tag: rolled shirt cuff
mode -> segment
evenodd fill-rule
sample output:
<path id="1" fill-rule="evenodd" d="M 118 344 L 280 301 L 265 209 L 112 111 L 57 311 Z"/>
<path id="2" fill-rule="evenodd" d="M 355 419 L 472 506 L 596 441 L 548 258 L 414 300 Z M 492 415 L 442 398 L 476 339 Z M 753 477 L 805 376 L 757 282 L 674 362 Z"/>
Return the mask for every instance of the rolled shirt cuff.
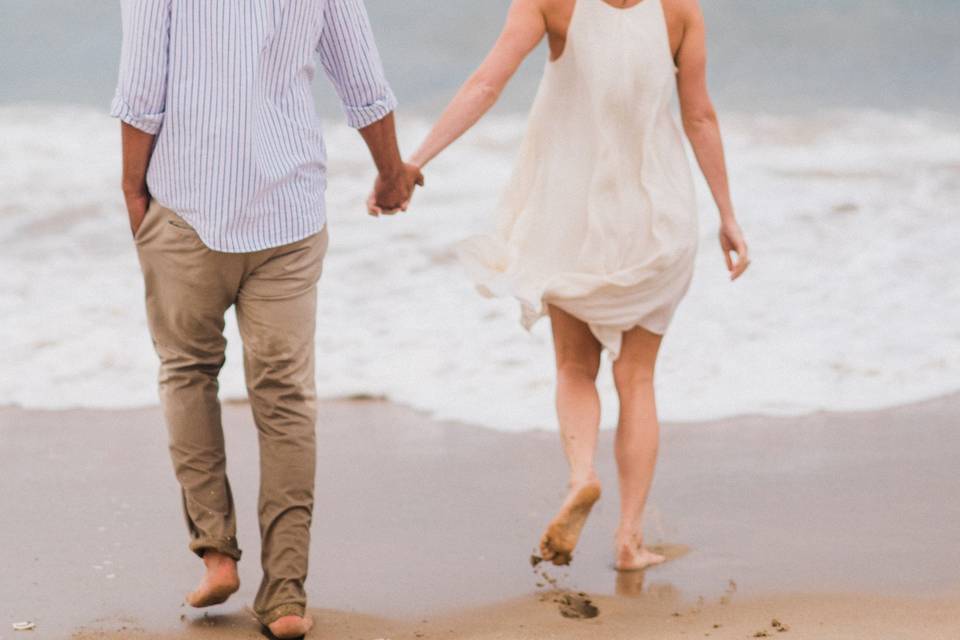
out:
<path id="1" fill-rule="evenodd" d="M 346 116 L 348 125 L 357 129 L 363 128 L 384 118 L 396 109 L 398 102 L 392 91 L 388 90 L 386 95 L 374 102 L 363 106 L 358 106 L 344 105 L 344 109 Z"/>
<path id="2" fill-rule="evenodd" d="M 160 131 L 164 118 L 164 113 L 143 114 L 135 111 L 119 93 L 114 98 L 111 104 L 111 108 L 110 115 L 148 134 L 155 135 Z"/>

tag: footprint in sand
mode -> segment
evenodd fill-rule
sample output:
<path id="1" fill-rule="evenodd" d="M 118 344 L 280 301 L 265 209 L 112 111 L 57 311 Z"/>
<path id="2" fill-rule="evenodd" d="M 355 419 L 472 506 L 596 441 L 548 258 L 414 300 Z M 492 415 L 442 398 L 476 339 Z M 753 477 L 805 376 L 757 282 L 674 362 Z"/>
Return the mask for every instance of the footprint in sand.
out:
<path id="1" fill-rule="evenodd" d="M 584 593 L 571 593 L 570 592 L 557 594 L 553 601 L 558 604 L 559 611 L 562 616 L 566 618 L 577 619 L 590 619 L 599 616 L 599 610 Z"/>
<path id="2" fill-rule="evenodd" d="M 560 583 L 568 576 L 553 577 L 547 570 L 539 567 L 543 559 L 536 555 L 532 555 L 530 561 L 538 578 L 537 587 L 541 588 L 550 587 L 550 591 L 543 593 L 540 597 L 541 602 L 551 602 L 557 604 L 560 613 L 564 618 L 579 619 L 596 618 L 599 614 L 599 609 L 592 602 L 586 593 L 580 592 L 575 593 L 561 587 Z"/>

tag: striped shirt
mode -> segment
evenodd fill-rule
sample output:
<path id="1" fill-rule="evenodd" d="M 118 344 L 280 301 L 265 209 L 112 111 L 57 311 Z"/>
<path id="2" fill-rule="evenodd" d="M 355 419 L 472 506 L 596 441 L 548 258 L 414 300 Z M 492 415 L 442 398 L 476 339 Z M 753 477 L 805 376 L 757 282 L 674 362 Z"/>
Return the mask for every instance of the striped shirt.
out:
<path id="1" fill-rule="evenodd" d="M 340 96 L 350 125 L 360 129 L 390 114 L 397 102 L 385 79 L 363 0 L 121 0 L 123 36 L 119 81 L 110 114 L 158 138 L 146 177 L 151 196 L 189 222 L 209 248 L 225 252 L 251 252 L 294 242 L 321 231 L 325 223 L 326 150 L 310 88 L 318 58 Z"/>

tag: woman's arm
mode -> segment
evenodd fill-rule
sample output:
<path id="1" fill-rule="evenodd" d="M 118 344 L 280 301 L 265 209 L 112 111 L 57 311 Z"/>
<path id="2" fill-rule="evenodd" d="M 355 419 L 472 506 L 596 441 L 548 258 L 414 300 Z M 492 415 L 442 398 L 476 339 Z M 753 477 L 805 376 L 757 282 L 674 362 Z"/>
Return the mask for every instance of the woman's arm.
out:
<path id="1" fill-rule="evenodd" d="M 677 56 L 679 97 L 684 130 L 691 143 L 699 165 L 708 184 L 720 215 L 720 243 L 731 279 L 735 280 L 746 270 L 750 263 L 747 246 L 735 216 L 730 193 L 722 140 L 717 115 L 708 92 L 706 74 L 706 39 L 704 19 L 697 0 L 688 0 L 686 10 L 685 29 Z M 736 253 L 737 259 L 733 259 L 732 253 Z"/>
<path id="2" fill-rule="evenodd" d="M 514 0 L 509 12 L 505 27 L 493 48 L 481 65 L 460 89 L 418 149 L 410 159 L 410 163 L 420 168 L 424 166 L 478 122 L 497 101 L 502 91 L 523 61 L 542 39 L 546 32 L 546 21 L 539 0 Z"/>

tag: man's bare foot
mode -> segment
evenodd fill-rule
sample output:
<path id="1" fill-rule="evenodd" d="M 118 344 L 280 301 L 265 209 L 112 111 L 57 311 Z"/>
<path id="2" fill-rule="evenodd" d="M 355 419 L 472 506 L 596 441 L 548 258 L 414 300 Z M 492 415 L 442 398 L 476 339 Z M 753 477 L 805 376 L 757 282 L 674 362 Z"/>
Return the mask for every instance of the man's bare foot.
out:
<path id="1" fill-rule="evenodd" d="M 660 564 L 667 560 L 665 556 L 654 552 L 643 545 L 642 539 L 634 535 L 622 537 L 618 536 L 616 546 L 616 570 L 621 571 L 640 571 L 654 565 Z"/>
<path id="2" fill-rule="evenodd" d="M 582 529 L 593 506 L 599 500 L 601 493 L 601 484 L 596 480 L 589 481 L 572 485 L 561 509 L 548 526 L 540 542 L 540 551 L 543 559 L 549 561 L 558 566 L 570 564 L 573 552 L 579 539 Z"/>
<path id="3" fill-rule="evenodd" d="M 203 558 L 206 569 L 206 574 L 197 589 L 188 595 L 186 599 L 187 603 L 196 608 L 203 608 L 223 603 L 234 593 L 239 589 L 240 583 L 237 570 L 237 562 L 231 557 L 215 551 L 205 551 Z"/>
<path id="4" fill-rule="evenodd" d="M 313 626 L 313 619 L 308 616 L 303 617 L 290 615 L 282 617 L 269 625 L 267 625 L 272 635 L 281 640 L 285 640 L 304 637 Z"/>

